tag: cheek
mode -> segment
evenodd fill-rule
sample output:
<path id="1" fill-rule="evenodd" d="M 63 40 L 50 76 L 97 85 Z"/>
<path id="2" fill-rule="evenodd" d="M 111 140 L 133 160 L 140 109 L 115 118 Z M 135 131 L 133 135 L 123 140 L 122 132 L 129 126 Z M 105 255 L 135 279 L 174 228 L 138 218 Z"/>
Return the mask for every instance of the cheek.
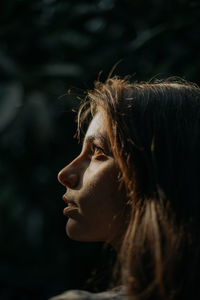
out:
<path id="1" fill-rule="evenodd" d="M 93 175 L 90 179 L 86 177 L 83 180 L 83 184 L 84 190 L 82 190 L 82 195 L 80 203 L 80 208 L 83 214 L 87 214 L 87 215 L 91 214 L 92 216 L 96 217 L 100 215 L 106 217 L 106 216 L 111 217 L 118 212 L 118 211 L 122 206 L 124 202 L 123 199 L 123 194 L 119 190 L 117 178 L 117 174 L 112 172 L 103 172 L 101 176 L 97 176 Z"/>
<path id="2" fill-rule="evenodd" d="M 83 179 L 83 184 L 79 192 L 79 204 L 80 214 L 77 220 L 69 219 L 67 226 L 67 233 L 70 238 L 82 241 L 109 241 L 119 234 L 123 228 L 124 224 L 125 216 L 123 212 L 124 211 L 125 203 L 124 194 L 119 189 L 117 177 L 117 173 L 109 171 L 104 169 L 102 173 L 98 172 L 98 174 L 93 173 L 90 177 L 91 173 L 86 173 Z"/>

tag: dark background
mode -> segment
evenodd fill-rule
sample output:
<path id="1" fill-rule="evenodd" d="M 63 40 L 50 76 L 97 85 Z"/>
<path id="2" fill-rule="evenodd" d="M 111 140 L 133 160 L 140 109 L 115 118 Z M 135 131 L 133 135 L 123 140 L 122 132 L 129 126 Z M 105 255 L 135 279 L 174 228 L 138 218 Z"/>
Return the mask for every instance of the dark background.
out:
<path id="1" fill-rule="evenodd" d="M 160 0 L 96 0 L 92 1 L 70 0 L 0 0 L 0 244 L 0 300 L 46 299 L 67 289 L 83 287 L 85 281 L 90 275 L 91 270 L 99 263 L 103 266 L 101 244 L 80 243 L 71 241 L 65 235 L 65 219 L 61 213 L 64 206 L 61 199 L 64 189 L 58 183 L 56 178 L 58 171 L 74 157 L 80 149 L 73 137 L 76 129 L 75 118 L 72 108 L 77 108 L 79 101 L 76 96 L 83 97 L 84 91 L 93 86 L 93 82 L 98 76 L 99 71 L 103 71 L 101 78 L 105 79 L 116 62 L 123 59 L 114 72 L 115 75 L 133 75 L 136 80 L 147 80 L 155 76 L 160 78 L 177 75 L 199 84 L 200 66 L 200 2 L 185 0 L 164 1 Z"/>

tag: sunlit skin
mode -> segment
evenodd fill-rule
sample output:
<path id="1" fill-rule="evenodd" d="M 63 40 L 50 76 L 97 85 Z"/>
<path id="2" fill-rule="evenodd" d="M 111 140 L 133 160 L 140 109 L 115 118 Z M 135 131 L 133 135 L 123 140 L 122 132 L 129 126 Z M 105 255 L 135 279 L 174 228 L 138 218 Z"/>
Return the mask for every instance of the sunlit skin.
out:
<path id="1" fill-rule="evenodd" d="M 67 203 L 67 207 L 63 211 L 68 218 L 66 229 L 67 235 L 74 240 L 83 241 L 107 241 L 116 244 L 122 230 L 125 216 L 123 210 L 125 203 L 125 197 L 123 192 L 119 190 L 119 183 L 117 178 L 119 171 L 115 160 L 110 150 L 103 114 L 98 112 L 91 122 L 84 139 L 82 150 L 79 156 L 75 158 L 72 162 L 61 170 L 58 175 L 58 179 L 61 184 L 66 187 L 66 192 L 62 199 Z"/>

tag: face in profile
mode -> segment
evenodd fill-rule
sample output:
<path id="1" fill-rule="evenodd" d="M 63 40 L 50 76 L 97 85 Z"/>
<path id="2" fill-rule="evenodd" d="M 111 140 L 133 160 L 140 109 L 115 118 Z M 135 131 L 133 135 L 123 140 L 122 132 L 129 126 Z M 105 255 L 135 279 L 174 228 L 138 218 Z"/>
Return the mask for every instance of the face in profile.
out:
<path id="1" fill-rule="evenodd" d="M 62 185 L 66 186 L 66 192 L 63 197 L 66 207 L 63 212 L 68 218 L 66 229 L 67 235 L 74 240 L 85 241 L 111 241 L 117 239 L 121 231 L 124 218 L 123 211 L 125 204 L 125 195 L 119 188 L 118 176 L 119 170 L 110 148 L 103 114 L 98 112 L 91 122 L 84 139 L 82 150 L 79 156 L 75 158 L 72 162 L 61 170 L 58 175 L 58 179 Z"/>

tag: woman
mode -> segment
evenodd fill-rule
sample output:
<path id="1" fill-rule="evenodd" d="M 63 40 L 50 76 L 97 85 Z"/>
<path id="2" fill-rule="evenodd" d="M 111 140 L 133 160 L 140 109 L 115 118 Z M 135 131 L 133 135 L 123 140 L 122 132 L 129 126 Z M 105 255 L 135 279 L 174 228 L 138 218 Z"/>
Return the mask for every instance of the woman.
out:
<path id="1" fill-rule="evenodd" d="M 104 241 L 110 243 L 117 250 L 120 269 L 120 280 L 121 286 L 107 294 L 90 294 L 82 291 L 79 298 L 77 292 L 67 292 L 56 299 L 192 299 L 200 297 L 200 292 L 198 286 L 198 275 L 200 267 L 200 241 L 199 234 L 200 212 L 200 192 L 199 188 L 200 160 L 200 90 L 196 85 L 181 80 L 171 79 L 153 82 L 131 84 L 128 80 L 116 77 L 108 79 L 105 83 L 96 82 L 93 91 L 89 91 L 86 100 L 79 110 L 78 119 L 79 135 L 85 121 L 91 121 L 84 140 L 81 154 L 58 174 L 58 180 L 67 188 L 63 198 L 67 205 L 63 214 L 69 218 L 66 227 L 67 235 L 73 239 L 81 241 Z"/>

